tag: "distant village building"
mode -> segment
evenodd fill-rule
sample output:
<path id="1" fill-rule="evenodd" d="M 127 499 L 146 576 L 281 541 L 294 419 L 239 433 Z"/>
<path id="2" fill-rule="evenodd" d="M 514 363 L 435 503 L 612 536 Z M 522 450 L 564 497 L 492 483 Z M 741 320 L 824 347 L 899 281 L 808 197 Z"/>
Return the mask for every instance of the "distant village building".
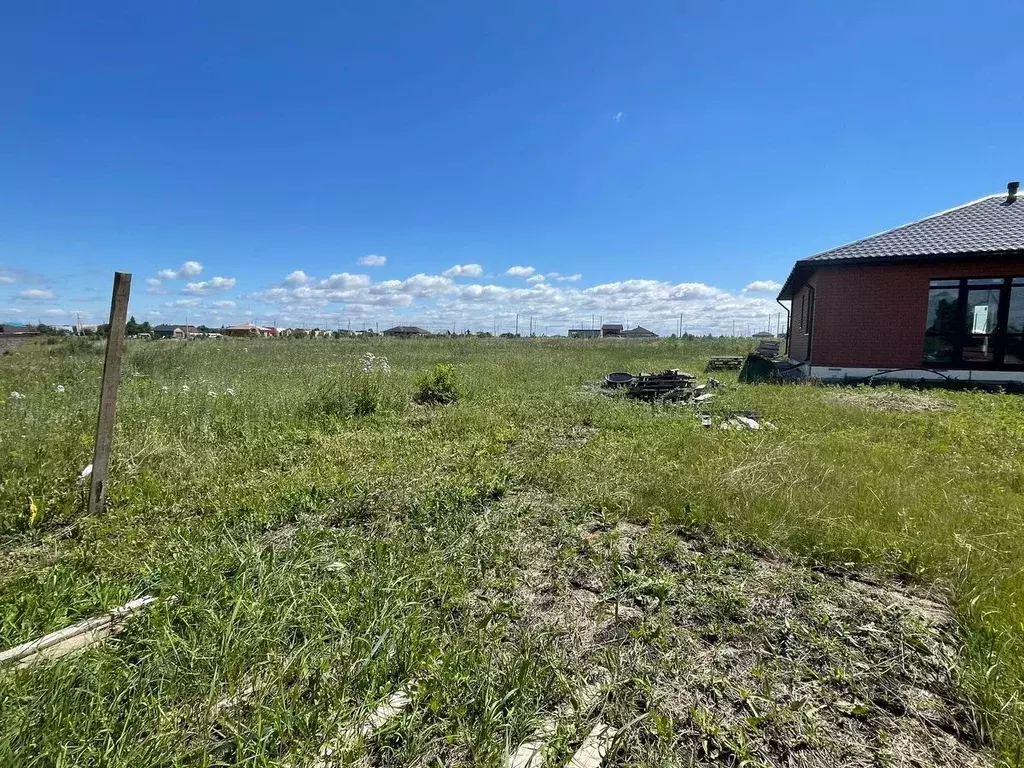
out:
<path id="1" fill-rule="evenodd" d="M 620 336 L 622 333 L 624 328 L 622 324 L 609 324 L 611 323 L 601 325 L 600 336 L 606 338 L 612 338 Z"/>
<path id="2" fill-rule="evenodd" d="M 571 338 L 601 338 L 601 330 L 597 329 L 568 329 L 568 336 Z"/>
<path id="3" fill-rule="evenodd" d="M 227 326 L 220 329 L 220 333 L 225 336 L 238 337 L 248 337 L 270 335 L 276 335 L 276 329 L 273 329 L 274 333 L 270 333 L 271 329 L 266 328 L 249 323 L 232 326 Z"/>
<path id="4" fill-rule="evenodd" d="M 160 339 L 163 338 L 184 339 L 193 337 L 197 334 L 197 330 L 196 326 L 183 324 L 179 325 L 169 324 L 161 324 L 152 328 L 154 338 Z"/>
<path id="5" fill-rule="evenodd" d="M 415 326 L 396 326 L 383 331 L 383 335 L 389 337 L 405 338 L 422 337 L 427 337 L 431 335 L 429 331 Z"/>
<path id="6" fill-rule="evenodd" d="M 619 334 L 620 337 L 630 339 L 655 339 L 659 338 L 657 333 L 654 332 L 640 326 L 637 326 L 636 328 L 625 330 Z"/>

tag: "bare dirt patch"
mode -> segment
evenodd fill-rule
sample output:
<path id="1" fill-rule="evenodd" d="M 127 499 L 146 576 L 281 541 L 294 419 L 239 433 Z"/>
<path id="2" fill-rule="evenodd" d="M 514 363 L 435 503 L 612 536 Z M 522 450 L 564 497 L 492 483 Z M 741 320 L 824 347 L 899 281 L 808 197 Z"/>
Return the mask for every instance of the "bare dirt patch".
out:
<path id="1" fill-rule="evenodd" d="M 678 530 L 583 520 L 568 513 L 562 521 L 551 514 L 524 548 L 511 599 L 518 609 L 523 632 L 555 634 L 569 664 L 585 676 L 588 669 L 606 665 L 613 673 L 612 687 L 600 717 L 621 730 L 614 744 L 611 763 L 779 766 L 983 766 L 993 764 L 955 681 L 957 659 L 948 610 L 941 602 L 912 595 L 895 584 L 865 582 L 823 574 L 798 564 L 757 556 Z"/>

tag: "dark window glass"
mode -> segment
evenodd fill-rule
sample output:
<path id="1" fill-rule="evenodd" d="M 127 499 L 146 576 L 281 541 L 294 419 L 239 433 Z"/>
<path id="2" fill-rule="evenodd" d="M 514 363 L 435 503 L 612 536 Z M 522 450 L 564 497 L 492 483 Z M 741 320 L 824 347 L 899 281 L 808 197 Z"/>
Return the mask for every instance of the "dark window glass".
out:
<path id="1" fill-rule="evenodd" d="M 1007 332 L 1011 334 L 1018 333 L 1024 333 L 1024 286 L 1016 286 L 1011 287 L 1007 328 Z"/>
<path id="2" fill-rule="evenodd" d="M 926 332 L 930 334 L 946 334 L 954 332 L 958 327 L 957 318 L 958 289 L 952 288 L 934 288 L 929 291 L 928 308 L 926 327 Z"/>
<path id="3" fill-rule="evenodd" d="M 953 361 L 954 347 L 953 341 L 950 337 L 936 336 L 926 336 L 925 342 L 924 359 L 925 362 L 942 362 L 949 363 Z"/>
<path id="4" fill-rule="evenodd" d="M 966 278 L 959 280 L 930 280 L 925 334 L 924 359 L 926 363 L 948 363 L 955 366 L 980 367 L 1003 366 L 1024 367 L 1024 277 L 1002 278 Z M 1005 317 L 1005 325 L 1000 322 Z"/>
<path id="5" fill-rule="evenodd" d="M 1024 365 L 1024 335 L 1008 335 L 1006 339 L 1004 361 L 1004 365 Z"/>
<path id="6" fill-rule="evenodd" d="M 972 335 L 965 339 L 962 349 L 962 358 L 963 362 L 968 364 L 975 363 L 992 363 L 994 360 L 994 338 L 989 335 Z"/>

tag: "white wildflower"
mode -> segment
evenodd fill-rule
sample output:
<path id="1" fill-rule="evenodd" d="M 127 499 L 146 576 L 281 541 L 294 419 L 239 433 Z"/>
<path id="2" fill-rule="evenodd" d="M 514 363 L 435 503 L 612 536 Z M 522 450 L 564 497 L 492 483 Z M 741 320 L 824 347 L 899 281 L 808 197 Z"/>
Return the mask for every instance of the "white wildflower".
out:
<path id="1" fill-rule="evenodd" d="M 369 373 L 378 371 L 385 374 L 389 374 L 391 372 L 388 360 L 383 356 L 377 356 L 372 353 L 368 352 L 361 358 L 361 366 L 363 371 Z"/>
<path id="2" fill-rule="evenodd" d="M 63 393 L 65 392 L 65 388 L 63 385 L 59 384 L 55 386 L 55 391 L 59 393 Z"/>
<path id="3" fill-rule="evenodd" d="M 165 385 L 161 387 L 161 391 L 162 393 L 166 393 L 169 392 L 169 387 Z"/>
<path id="4" fill-rule="evenodd" d="M 182 387 L 182 392 L 187 394 L 190 390 L 190 388 L 187 384 L 183 384 Z"/>
<path id="5" fill-rule="evenodd" d="M 215 398 L 217 397 L 217 393 L 216 392 L 211 390 L 212 391 L 208 391 L 208 396 L 211 397 Z"/>
<path id="6" fill-rule="evenodd" d="M 79 476 L 79 482 L 81 483 L 91 476 L 93 469 L 93 465 L 94 464 L 90 463 L 83 469 Z"/>
<path id="7" fill-rule="evenodd" d="M 19 400 L 24 399 L 24 395 L 16 391 L 12 391 L 10 394 L 10 398 L 15 400 Z"/>
<path id="8" fill-rule="evenodd" d="M 229 396 L 235 396 L 235 392 L 233 388 L 229 388 L 225 390 L 225 394 Z"/>

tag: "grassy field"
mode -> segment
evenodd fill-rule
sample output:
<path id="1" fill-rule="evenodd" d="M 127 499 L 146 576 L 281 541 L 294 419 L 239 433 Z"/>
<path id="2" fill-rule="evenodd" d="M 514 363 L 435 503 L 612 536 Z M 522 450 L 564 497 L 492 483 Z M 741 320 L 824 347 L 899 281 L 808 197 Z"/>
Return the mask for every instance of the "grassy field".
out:
<path id="1" fill-rule="evenodd" d="M 608 759 L 614 765 L 912 765 L 1021 764 L 1024 617 L 1024 400 L 1009 395 L 738 385 L 732 373 L 706 409 L 717 422 L 705 430 L 690 407 L 647 405 L 605 395 L 593 384 L 611 370 L 701 370 L 709 355 L 745 352 L 746 341 L 694 340 L 633 344 L 539 340 L 144 342 L 129 344 L 121 387 L 108 512 L 89 519 L 78 474 L 90 462 L 103 349 L 91 343 L 24 344 L 0 361 L 0 650 L 149 594 L 167 598 L 131 622 L 118 641 L 54 664 L 0 674 L 0 765 L 314 765 L 323 743 L 336 739 L 346 765 L 496 765 L 551 717 L 556 725 L 545 742 L 550 765 L 563 765 L 597 717 L 620 730 Z M 338 736 L 398 690 L 411 700 L 400 715 L 361 739 Z M 777 427 L 754 432 L 717 429 L 723 414 L 756 409 Z M 416 394 L 443 388 L 453 375 L 459 398 L 451 404 L 418 404 Z M 936 599 L 935 615 L 920 617 L 921 594 Z M 597 704 L 578 691 L 605 679 Z M 451 364 L 432 385 L 422 379 L 439 364 Z M 936 631 L 944 605 L 955 619 Z"/>

